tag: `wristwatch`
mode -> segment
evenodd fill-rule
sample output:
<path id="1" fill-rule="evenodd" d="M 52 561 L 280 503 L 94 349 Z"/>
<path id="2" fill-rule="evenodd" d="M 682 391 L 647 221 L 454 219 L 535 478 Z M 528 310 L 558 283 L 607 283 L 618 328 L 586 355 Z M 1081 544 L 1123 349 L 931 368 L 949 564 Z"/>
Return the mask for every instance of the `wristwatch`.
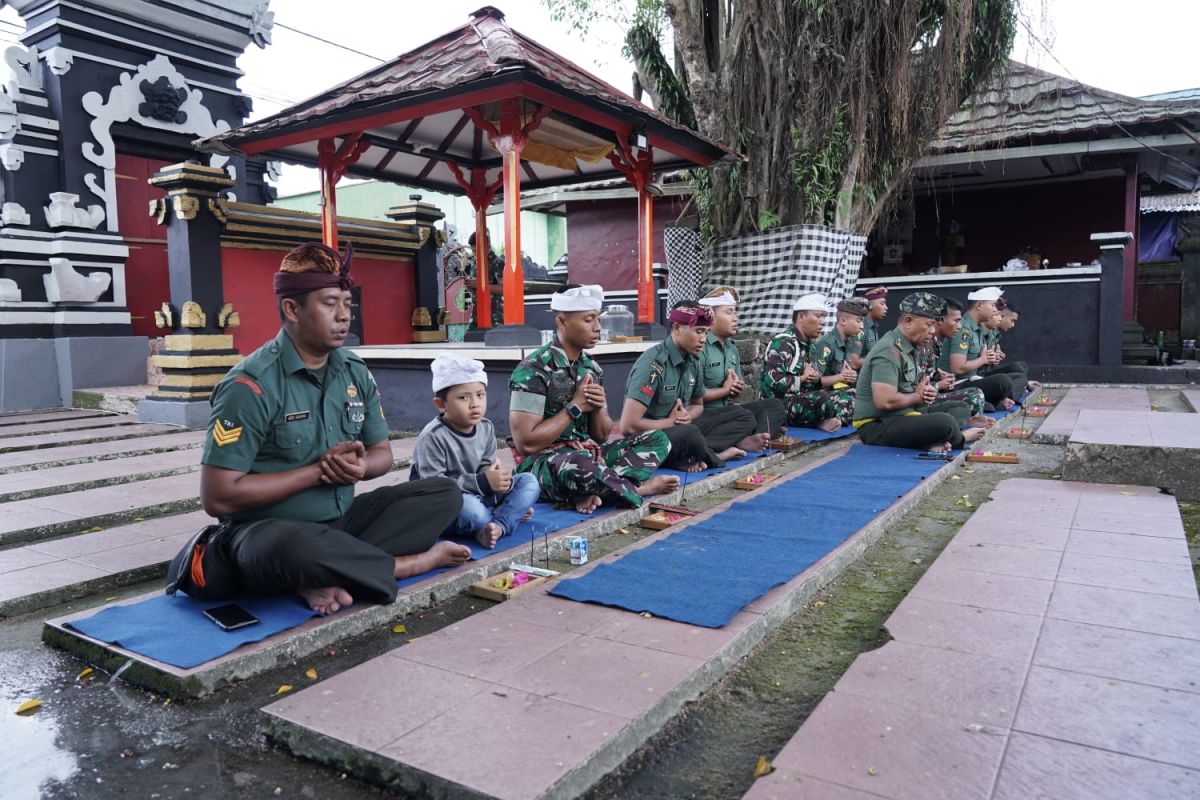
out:
<path id="1" fill-rule="evenodd" d="M 579 406 L 573 403 L 571 403 L 566 406 L 566 411 L 573 420 L 577 420 L 582 416 L 583 412 Z"/>

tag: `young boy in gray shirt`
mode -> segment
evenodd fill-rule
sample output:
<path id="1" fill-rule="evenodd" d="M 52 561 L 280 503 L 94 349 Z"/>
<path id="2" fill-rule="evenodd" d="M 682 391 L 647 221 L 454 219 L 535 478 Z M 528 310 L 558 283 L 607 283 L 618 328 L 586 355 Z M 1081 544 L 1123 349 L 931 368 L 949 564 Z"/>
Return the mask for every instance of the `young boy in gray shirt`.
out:
<path id="1" fill-rule="evenodd" d="M 487 404 L 487 378 L 482 362 L 451 354 L 441 354 L 431 363 L 434 403 L 439 415 L 425 426 L 417 440 L 410 475 L 411 480 L 445 476 L 455 480 L 463 492 L 463 509 L 445 533 L 454 536 L 473 535 L 482 546 L 492 548 L 502 536 L 512 533 L 521 518 L 528 518 L 540 493 L 540 487 L 535 476 L 529 473 L 515 474 L 501 465 L 496 456 L 496 437 L 493 424 L 484 415 Z"/>

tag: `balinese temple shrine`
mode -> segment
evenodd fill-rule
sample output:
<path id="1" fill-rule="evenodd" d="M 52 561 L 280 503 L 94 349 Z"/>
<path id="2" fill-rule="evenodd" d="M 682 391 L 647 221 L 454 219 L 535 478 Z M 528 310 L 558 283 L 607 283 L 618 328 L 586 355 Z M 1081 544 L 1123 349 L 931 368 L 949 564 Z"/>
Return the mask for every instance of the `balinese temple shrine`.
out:
<path id="1" fill-rule="evenodd" d="M 340 249 L 353 242 L 356 316 L 352 330 L 384 391 L 385 408 L 395 429 L 417 427 L 427 414 L 428 360 L 447 347 L 460 347 L 485 360 L 501 388 L 513 366 L 552 325 L 544 309 L 527 316 L 521 263 L 520 192 L 620 178 L 638 192 L 637 215 L 629 224 L 638 231 L 636 322 L 648 340 L 661 332 L 662 307 L 652 274 L 655 180 L 665 172 L 740 157 L 728 148 L 667 119 L 508 26 L 501 11 L 487 6 L 445 35 L 270 117 L 245 125 L 252 101 L 238 87 L 237 57 L 251 44 L 268 46 L 273 19 L 267 3 L 244 0 L 222 3 L 84 1 L 67 4 L 12 2 L 27 27 L 4 61 L 9 74 L 0 99 L 0 151 L 5 191 L 0 242 L 1 411 L 69 404 L 74 389 L 142 383 L 149 348 L 163 379 L 138 411 L 142 420 L 206 425 L 208 392 L 225 371 L 279 328 L 270 279 L 282 253 L 299 242 L 319 239 Z M 437 259 L 442 213 L 417 195 L 386 212 L 390 222 L 337 216 L 336 184 L 345 175 L 469 197 L 481 231 L 489 205 L 502 204 L 504 217 L 503 319 L 491 319 L 486 270 L 475 270 L 474 343 L 446 343 L 445 282 Z M 272 208 L 269 178 L 280 160 L 319 168 L 322 214 Z M 649 342 L 601 345 L 595 355 L 615 370 L 607 384 L 617 401 L 627 368 Z M 495 391 L 490 400 L 503 420 L 508 397 Z"/>

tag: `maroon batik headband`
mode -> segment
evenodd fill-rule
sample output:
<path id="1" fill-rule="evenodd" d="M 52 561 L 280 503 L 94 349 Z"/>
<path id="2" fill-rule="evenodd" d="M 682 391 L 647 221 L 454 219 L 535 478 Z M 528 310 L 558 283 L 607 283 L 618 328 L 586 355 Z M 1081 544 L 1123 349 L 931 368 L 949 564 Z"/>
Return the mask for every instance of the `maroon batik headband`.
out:
<path id="1" fill-rule="evenodd" d="M 707 307 L 699 306 L 685 306 L 671 309 L 667 316 L 670 323 L 692 326 L 710 326 L 713 321 L 713 314 Z"/>
<path id="2" fill-rule="evenodd" d="M 285 259 L 304 260 L 315 252 L 321 252 L 334 258 L 341 266 L 338 274 L 332 274 L 323 270 L 310 270 L 302 272 L 276 272 L 273 281 L 274 293 L 281 298 L 299 295 L 326 288 L 337 288 L 349 291 L 355 284 L 350 274 L 353 252 L 352 243 L 347 243 L 345 256 L 341 256 L 333 249 L 325 245 L 316 243 L 309 243 L 299 246 L 288 253 Z"/>

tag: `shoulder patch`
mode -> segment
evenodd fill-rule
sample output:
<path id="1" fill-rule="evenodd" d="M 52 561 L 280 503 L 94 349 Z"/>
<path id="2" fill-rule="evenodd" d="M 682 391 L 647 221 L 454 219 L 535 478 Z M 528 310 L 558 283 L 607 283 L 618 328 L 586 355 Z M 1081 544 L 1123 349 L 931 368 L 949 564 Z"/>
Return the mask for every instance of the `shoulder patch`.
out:
<path id="1" fill-rule="evenodd" d="M 234 383 L 238 383 L 248 387 L 257 395 L 262 395 L 262 390 L 260 386 L 248 377 L 242 375 L 238 375 L 233 379 Z"/>
<path id="2" fill-rule="evenodd" d="M 235 443 L 239 440 L 243 430 L 243 426 L 239 425 L 234 425 L 231 421 L 218 419 L 214 423 L 212 430 L 212 436 L 215 444 L 219 447 Z"/>
<path id="3" fill-rule="evenodd" d="M 964 340 L 959 343 L 959 348 L 962 350 L 969 350 L 969 341 Z"/>

